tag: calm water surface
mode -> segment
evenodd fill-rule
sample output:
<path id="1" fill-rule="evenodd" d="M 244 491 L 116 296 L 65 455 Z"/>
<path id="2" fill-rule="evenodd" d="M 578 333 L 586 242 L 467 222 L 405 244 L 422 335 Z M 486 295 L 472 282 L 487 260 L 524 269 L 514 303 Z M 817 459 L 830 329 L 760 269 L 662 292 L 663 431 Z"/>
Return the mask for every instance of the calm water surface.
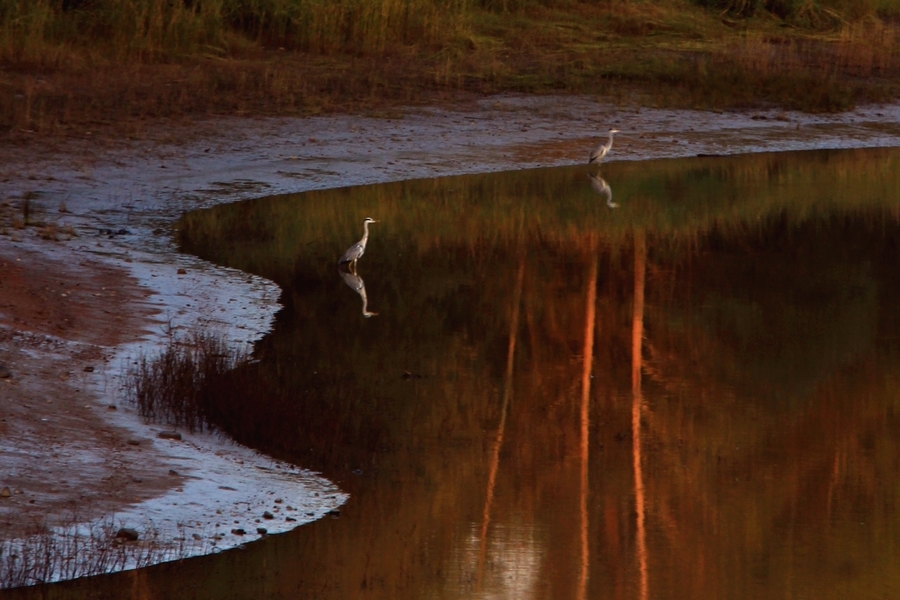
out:
<path id="1" fill-rule="evenodd" d="M 603 165 L 601 174 L 613 197 L 582 167 L 431 180 L 268 198 L 186 215 L 178 227 L 183 250 L 275 280 L 284 290 L 275 331 L 254 349 L 259 361 L 221 381 L 216 422 L 244 443 L 324 473 L 352 495 L 339 516 L 217 556 L 42 589 L 47 598 L 101 597 L 118 593 L 144 598 L 692 598 L 879 598 L 900 596 L 900 150 L 855 150 Z M 336 258 L 361 235 L 366 215 L 378 219 L 356 274 L 337 271 Z"/>

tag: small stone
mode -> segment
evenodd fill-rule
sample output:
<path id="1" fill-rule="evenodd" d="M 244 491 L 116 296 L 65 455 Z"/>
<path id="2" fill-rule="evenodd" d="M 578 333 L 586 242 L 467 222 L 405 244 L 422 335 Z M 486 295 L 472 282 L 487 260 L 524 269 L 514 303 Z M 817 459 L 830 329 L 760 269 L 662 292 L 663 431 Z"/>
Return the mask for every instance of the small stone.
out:
<path id="1" fill-rule="evenodd" d="M 277 504 L 280 504 L 284 501 L 280 498 L 278 498 L 273 501 Z"/>
<path id="2" fill-rule="evenodd" d="M 116 539 L 120 539 L 126 541 L 137 541 L 139 538 L 139 534 L 135 529 L 131 528 L 120 528 L 117 532 L 115 536 Z"/>
<path id="3" fill-rule="evenodd" d="M 172 469 L 171 468 L 168 472 L 169 475 L 172 476 L 179 476 L 179 473 L 176 471 Z"/>
<path id="4" fill-rule="evenodd" d="M 284 519 L 288 522 L 294 522 L 297 520 L 294 518 L 289 516 Z"/>
<path id="5" fill-rule="evenodd" d="M 246 533 L 244 529 L 240 528 L 236 528 L 231 530 L 231 534 L 242 536 Z"/>
<path id="6" fill-rule="evenodd" d="M 201 540 L 202 538 L 202 536 L 196 533 L 194 533 L 193 532 L 192 537 L 194 540 Z"/>
<path id="7" fill-rule="evenodd" d="M 187 273 L 187 272 L 184 268 L 180 268 L 177 270 L 177 274 L 180 275 L 186 275 Z"/>
<path id="8" fill-rule="evenodd" d="M 92 366 L 85 366 L 83 370 L 83 372 L 86 372 L 90 373 L 94 372 L 94 367 Z"/>
<path id="9" fill-rule="evenodd" d="M 157 437 L 161 439 L 177 440 L 179 441 L 183 439 L 180 433 L 175 431 L 160 431 Z"/>
<path id="10" fill-rule="evenodd" d="M 340 510 L 334 509 L 326 512 L 326 515 L 333 517 L 331 518 L 336 518 L 340 517 L 341 513 Z"/>
<path id="11" fill-rule="evenodd" d="M 141 442 L 139 439 L 131 438 L 125 442 L 129 445 L 135 446 L 139 446 Z"/>
<path id="12" fill-rule="evenodd" d="M 108 410 L 114 411 L 117 410 L 117 406 L 113 404 L 111 404 L 107 406 Z"/>
<path id="13" fill-rule="evenodd" d="M 2 363 L 0 363 L 0 379 L 3 379 L 10 378 L 12 374 L 8 367 Z"/>
<path id="14" fill-rule="evenodd" d="M 266 528 L 262 527 L 257 527 L 257 529 L 256 530 L 259 535 L 266 535 L 268 532 Z"/>
<path id="15" fill-rule="evenodd" d="M 132 482 L 137 483 L 142 483 L 142 478 L 138 477 L 132 477 Z"/>
<path id="16" fill-rule="evenodd" d="M 10 498 L 12 494 L 9 487 L 4 487 L 0 493 L 0 497 L 5 498 Z"/>
<path id="17" fill-rule="evenodd" d="M 263 518 L 269 520 L 274 519 L 274 515 L 270 512 L 269 511 L 265 511 L 263 514 Z"/>

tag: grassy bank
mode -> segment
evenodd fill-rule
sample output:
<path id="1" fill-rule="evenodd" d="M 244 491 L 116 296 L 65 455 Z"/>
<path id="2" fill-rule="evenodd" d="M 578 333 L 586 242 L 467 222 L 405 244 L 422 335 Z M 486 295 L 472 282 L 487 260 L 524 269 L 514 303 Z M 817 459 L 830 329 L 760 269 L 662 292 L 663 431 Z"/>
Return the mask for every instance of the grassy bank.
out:
<path id="1" fill-rule="evenodd" d="M 488 93 L 508 91 L 592 93 L 614 100 L 633 99 L 655 105 L 733 107 L 769 104 L 814 111 L 846 109 L 859 102 L 896 99 L 900 86 L 900 0 L 668 0 L 589 3 L 573 0 L 35 0 L 0 0 L 0 131 L 73 132 L 108 125 L 138 135 L 144 118 L 206 114 L 306 114 L 337 110 L 376 109 L 390 104 L 440 100 L 460 92 Z"/>

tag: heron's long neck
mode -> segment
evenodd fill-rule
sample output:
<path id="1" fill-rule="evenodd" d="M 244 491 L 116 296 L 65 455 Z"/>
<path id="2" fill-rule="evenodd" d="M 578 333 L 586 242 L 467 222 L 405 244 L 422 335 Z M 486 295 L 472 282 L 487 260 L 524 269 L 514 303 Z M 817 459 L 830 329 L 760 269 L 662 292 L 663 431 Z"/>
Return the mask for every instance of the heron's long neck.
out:
<path id="1" fill-rule="evenodd" d="M 369 222 L 364 222 L 364 234 L 360 241 L 361 244 L 364 245 L 368 242 L 367 241 L 369 235 L 369 231 L 368 226 L 369 226 Z"/>
<path id="2" fill-rule="evenodd" d="M 609 133 L 609 138 L 608 147 L 611 148 L 613 144 L 613 137 L 614 133 L 612 132 Z"/>

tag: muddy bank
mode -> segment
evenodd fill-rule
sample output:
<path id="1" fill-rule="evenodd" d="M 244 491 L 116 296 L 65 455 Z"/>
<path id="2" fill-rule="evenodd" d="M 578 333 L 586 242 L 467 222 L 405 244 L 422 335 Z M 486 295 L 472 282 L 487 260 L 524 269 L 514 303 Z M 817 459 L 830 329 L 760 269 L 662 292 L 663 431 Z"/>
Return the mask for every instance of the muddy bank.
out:
<path id="1" fill-rule="evenodd" d="M 255 522 L 276 496 L 303 511 L 305 519 L 279 520 L 281 531 L 321 515 L 344 499 L 330 483 L 208 435 L 185 435 L 181 442 L 158 439 L 159 426 L 143 424 L 122 400 L 122 373 L 136 356 L 156 351 L 172 337 L 201 329 L 219 333 L 235 344 L 250 344 L 266 333 L 276 310 L 279 290 L 269 282 L 176 253 L 170 227 L 181 211 L 261 195 L 413 178 L 587 162 L 587 153 L 609 127 L 621 129 L 608 161 L 765 151 L 900 145 L 900 106 L 868 107 L 840 115 L 815 116 L 786 112 L 722 113 L 612 108 L 583 97 L 502 97 L 474 101 L 465 106 L 398 111 L 394 117 L 337 116 L 302 119 L 221 119 L 192 124 L 155 124 L 141 140 L 94 139 L 90 136 L 0 149 L 0 264 L 13 265 L 0 272 L 0 358 L 12 375 L 0 381 L 1 485 L 13 492 L 0 509 L 7 535 L 20 535 L 31 522 L 72 504 L 83 514 L 110 515 L 136 526 L 151 516 L 173 526 L 189 523 L 203 540 L 216 539 L 215 548 L 227 548 L 256 537 L 230 534 L 238 510 L 244 531 L 255 531 Z"/>
<path id="2" fill-rule="evenodd" d="M 138 445 L 128 445 L 129 438 L 94 415 L 97 400 L 88 380 L 103 377 L 112 354 L 108 348 L 140 340 L 146 323 L 155 311 L 147 304 L 148 292 L 122 269 L 87 258 L 76 262 L 58 253 L 5 248 L 0 260 L 0 362 L 7 365 L 8 375 L 0 384 L 0 453 L 2 457 L 3 483 L 13 494 L 0 504 L 0 529 L 5 537 L 31 529 L 51 515 L 63 516 L 87 505 L 102 514 L 115 510 L 124 503 L 139 502 L 159 495 L 171 486 L 158 456 L 144 454 Z"/>

